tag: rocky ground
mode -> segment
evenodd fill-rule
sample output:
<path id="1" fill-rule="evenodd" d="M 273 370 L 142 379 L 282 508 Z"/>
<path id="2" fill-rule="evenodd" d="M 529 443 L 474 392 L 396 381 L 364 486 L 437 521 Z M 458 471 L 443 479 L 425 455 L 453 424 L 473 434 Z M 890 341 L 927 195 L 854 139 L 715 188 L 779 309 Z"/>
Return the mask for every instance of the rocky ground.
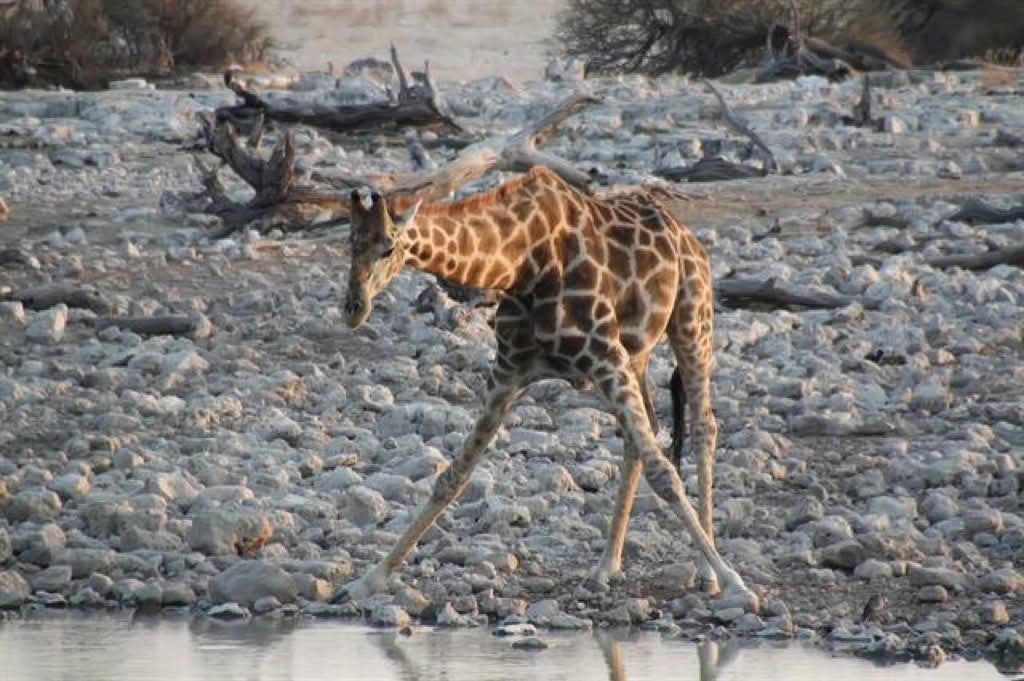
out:
<path id="1" fill-rule="evenodd" d="M 0 191 L 11 211 L 0 235 L 0 459 L 0 608 L 186 608 L 216 616 L 368 616 L 375 624 L 531 622 L 542 627 L 650 626 L 678 636 L 798 637 L 856 654 L 941 661 L 948 654 L 986 656 L 1011 671 L 1024 657 L 1024 513 L 1020 494 L 1024 476 L 1024 271 L 1006 264 L 975 272 L 927 264 L 938 255 L 981 252 L 1024 242 L 1024 222 L 977 225 L 947 219 L 971 196 L 1005 207 L 1024 203 L 1024 169 L 1016 139 L 1024 121 L 1017 73 L 913 73 L 879 76 L 875 106 L 883 131 L 845 126 L 861 84 L 806 80 L 759 86 L 719 84 L 729 103 L 763 135 L 780 162 L 781 175 L 679 187 L 692 196 L 678 208 L 712 252 L 716 277 L 733 274 L 850 298 L 841 308 L 818 310 L 721 305 L 716 322 L 715 408 L 720 426 L 715 504 L 720 549 L 762 598 L 760 613 L 723 608 L 693 590 L 695 548 L 677 520 L 642 483 L 626 547 L 626 581 L 604 593 L 588 592 L 582 581 L 599 555 L 614 499 L 621 442 L 596 396 L 556 381 L 535 385 L 512 413 L 462 501 L 443 516 L 385 594 L 364 603 L 331 604 L 333 592 L 377 561 L 395 540 L 471 428 L 493 343 L 486 309 L 441 316 L 417 311 L 416 298 L 433 280 L 410 270 L 399 276 L 365 327 L 353 333 L 340 320 L 348 253 L 344 238 L 245 234 L 212 242 L 208 215 L 182 214 L 176 196 L 200 188 L 188 147 L 197 138 L 196 114 L 232 100 L 223 89 L 0 93 Z M 574 91 L 596 94 L 604 103 L 568 121 L 546 148 L 587 168 L 644 181 L 655 166 L 694 163 L 707 140 L 724 139 L 725 157 L 750 163 L 750 145 L 719 124 L 715 99 L 701 85 L 676 77 L 516 83 L 500 78 L 441 83 L 443 94 L 470 127 L 489 132 L 511 131 Z M 335 145 L 313 130 L 298 133 L 299 153 L 309 167 L 353 173 L 409 169 L 405 147 L 367 138 Z M 198 319 L 187 334 L 145 336 L 96 322 L 99 317 L 173 314 Z M 80 295 L 59 304 L 30 288 L 55 282 L 76 286 Z M 665 387 L 672 369 L 666 347 L 650 361 L 653 382 Z M 659 387 L 656 403 L 667 425 L 669 396 Z M 696 492 L 691 461 L 683 473 Z"/>

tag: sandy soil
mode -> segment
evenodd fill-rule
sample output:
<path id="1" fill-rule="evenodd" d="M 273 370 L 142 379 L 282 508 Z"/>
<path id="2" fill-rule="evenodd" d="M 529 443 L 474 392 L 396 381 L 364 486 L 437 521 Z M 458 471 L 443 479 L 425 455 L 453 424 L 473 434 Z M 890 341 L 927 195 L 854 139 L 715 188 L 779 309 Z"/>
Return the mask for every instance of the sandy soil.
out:
<path id="1" fill-rule="evenodd" d="M 555 14 L 563 3 L 558 0 L 532 0 L 518 3 L 501 0 L 317 0 L 312 2 L 293 0 L 244 0 L 272 25 L 274 33 L 286 49 L 283 53 L 302 69 L 325 69 L 329 60 L 341 65 L 365 56 L 387 58 L 388 45 L 394 41 L 408 67 L 418 67 L 429 58 L 432 72 L 439 79 L 469 79 L 499 74 L 520 80 L 535 79 L 543 74 L 548 41 L 552 35 Z"/>

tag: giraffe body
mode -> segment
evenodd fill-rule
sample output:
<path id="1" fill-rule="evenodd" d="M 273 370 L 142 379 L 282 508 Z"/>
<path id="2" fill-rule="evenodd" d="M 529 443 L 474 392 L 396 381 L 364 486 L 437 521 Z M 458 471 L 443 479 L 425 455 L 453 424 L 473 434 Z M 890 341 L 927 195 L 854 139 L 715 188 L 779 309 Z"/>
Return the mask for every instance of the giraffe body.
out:
<path id="1" fill-rule="evenodd" d="M 459 455 L 438 479 L 431 498 L 385 560 L 343 592 L 361 598 L 384 587 L 392 570 L 405 558 L 439 514 L 460 494 L 511 405 L 531 382 L 548 378 L 588 377 L 599 390 L 622 427 L 625 442 L 621 481 L 606 548 L 590 578 L 600 586 L 619 575 L 626 527 L 642 471 L 654 491 L 669 502 L 684 521 L 703 553 L 702 577 L 706 590 L 717 593 L 719 580 L 741 597 L 736 601 L 756 609 L 757 599 L 714 549 L 711 519 L 711 468 L 717 428 L 711 408 L 712 281 L 707 253 L 692 233 L 645 191 L 601 199 L 580 193 L 547 168 L 536 168 L 490 192 L 447 204 L 415 205 L 396 218 L 377 194 L 368 210 L 354 192 L 352 206 L 352 262 L 346 308 L 349 324 L 357 327 L 370 315 L 372 298 L 407 264 L 467 286 L 505 291 L 495 315 L 496 357 L 490 373 L 484 410 Z M 701 502 L 698 513 L 689 504 L 675 465 L 663 455 L 655 437 L 657 423 L 647 385 L 647 362 L 653 347 L 667 335 L 675 356 L 674 397 L 686 400 L 672 409 L 679 420 L 685 404 L 693 416 L 691 438 L 697 463 Z M 677 423 L 673 439 L 681 438 L 681 423 Z"/>

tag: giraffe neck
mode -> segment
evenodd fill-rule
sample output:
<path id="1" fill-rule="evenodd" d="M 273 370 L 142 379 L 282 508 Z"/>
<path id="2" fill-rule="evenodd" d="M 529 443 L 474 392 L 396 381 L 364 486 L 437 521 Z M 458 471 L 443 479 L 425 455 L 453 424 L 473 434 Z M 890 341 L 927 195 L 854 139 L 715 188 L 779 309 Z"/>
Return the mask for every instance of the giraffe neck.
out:
<path id="1" fill-rule="evenodd" d="M 449 203 L 435 203 L 422 206 L 413 223 L 403 231 L 407 264 L 468 287 L 509 290 L 521 286 L 535 274 L 537 269 L 530 256 L 538 246 L 549 252 L 554 229 L 559 227 L 557 195 L 544 184 L 544 178 L 531 173 L 520 180 L 514 180 L 488 193 Z"/>

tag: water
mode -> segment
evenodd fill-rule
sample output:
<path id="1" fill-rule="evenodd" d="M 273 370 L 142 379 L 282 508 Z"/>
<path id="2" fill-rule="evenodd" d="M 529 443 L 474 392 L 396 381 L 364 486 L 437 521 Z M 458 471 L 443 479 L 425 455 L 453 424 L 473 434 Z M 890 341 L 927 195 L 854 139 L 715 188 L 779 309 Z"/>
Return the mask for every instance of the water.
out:
<path id="1" fill-rule="evenodd" d="M 514 650 L 509 639 L 499 639 L 482 630 L 434 630 L 419 627 L 411 638 L 347 623 L 303 620 L 226 623 L 190 618 L 133 618 L 128 614 L 109 615 L 60 614 L 0 622 L 0 679 L 7 681 L 208 681 L 341 681 L 354 678 L 363 681 L 559 681 L 608 679 L 612 681 L 665 681 L 669 679 L 691 679 L 695 681 L 883 681 L 993 681 L 1006 679 L 987 663 L 950 662 L 933 671 L 913 665 L 879 666 L 854 658 L 837 658 L 800 645 L 751 647 L 709 644 L 699 646 L 681 641 L 664 640 L 657 634 L 616 632 L 564 635 L 541 634 L 552 647 L 538 652 Z"/>

